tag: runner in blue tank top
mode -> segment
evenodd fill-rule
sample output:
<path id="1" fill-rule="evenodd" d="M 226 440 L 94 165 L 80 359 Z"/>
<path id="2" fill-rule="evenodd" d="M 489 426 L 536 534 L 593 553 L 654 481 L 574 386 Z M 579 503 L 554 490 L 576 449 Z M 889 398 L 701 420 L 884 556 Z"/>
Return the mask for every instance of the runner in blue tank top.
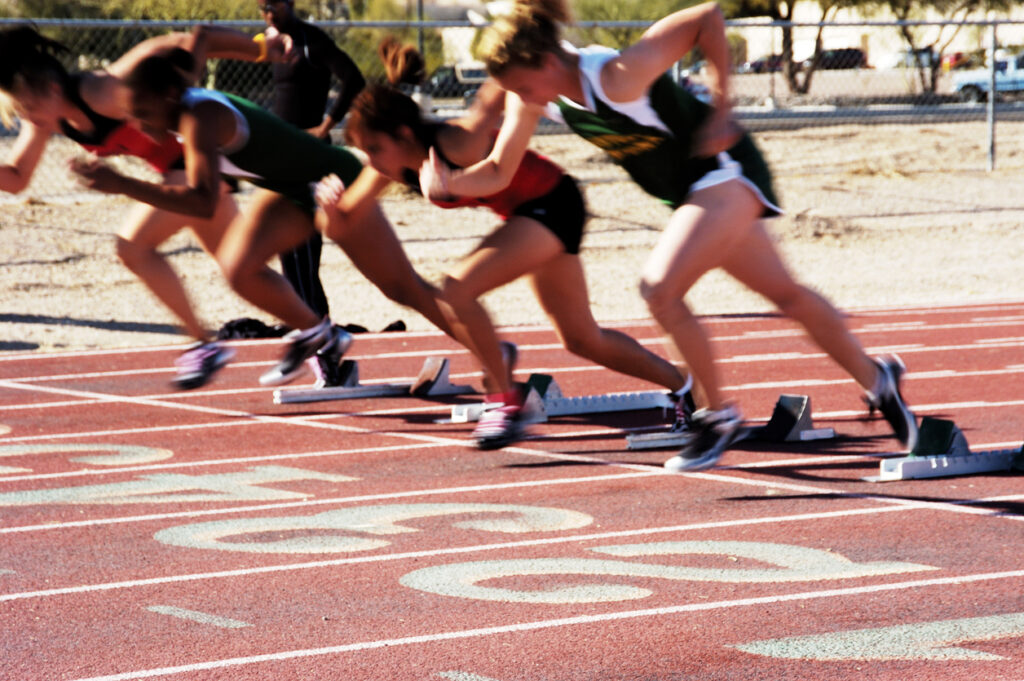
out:
<path id="1" fill-rule="evenodd" d="M 709 340 L 701 324 L 685 303 L 684 296 L 703 274 L 718 267 L 776 304 L 781 311 L 802 325 L 813 339 L 865 389 L 870 404 L 879 408 L 904 446 L 912 449 L 917 437 L 916 419 L 903 400 L 898 386 L 905 367 L 897 357 L 872 359 L 848 330 L 839 312 L 823 297 L 795 281 L 780 258 L 761 218 L 778 214 L 768 167 L 750 137 L 734 122 L 729 105 L 729 52 L 721 10 L 713 2 L 681 10 L 653 24 L 634 45 L 621 52 L 599 47 L 578 50 L 560 39 L 560 24 L 570 19 L 564 0 L 518 0 L 512 13 L 497 20 L 485 31 L 478 50 L 491 75 L 510 93 L 503 133 L 488 160 L 454 173 L 435 165 L 431 191 L 446 185 L 452 193 L 481 194 L 506 182 L 542 114 L 562 119 L 573 131 L 606 150 L 644 190 L 673 207 L 674 213 L 642 272 L 641 291 L 651 313 L 691 372 L 698 390 L 698 410 L 688 418 L 693 434 L 679 454 L 664 464 L 671 470 L 698 470 L 712 466 L 738 437 L 742 420 L 739 410 L 723 398 Z M 667 78 L 666 71 L 693 48 L 700 48 L 711 70 L 712 105 L 706 106 Z"/>

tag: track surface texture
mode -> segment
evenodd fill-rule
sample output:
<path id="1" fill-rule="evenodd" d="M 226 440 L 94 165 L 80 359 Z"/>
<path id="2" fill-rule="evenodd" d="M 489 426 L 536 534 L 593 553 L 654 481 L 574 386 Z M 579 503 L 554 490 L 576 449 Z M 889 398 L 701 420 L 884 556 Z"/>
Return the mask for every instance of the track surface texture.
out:
<path id="1" fill-rule="evenodd" d="M 738 444 L 709 472 L 673 475 L 660 465 L 675 451 L 627 451 L 625 434 L 653 432 L 666 422 L 660 409 L 559 417 L 531 426 L 529 439 L 501 451 L 477 452 L 469 438 L 473 424 L 448 422 L 453 406 L 480 400 L 479 394 L 429 399 L 392 397 L 277 405 L 256 379 L 282 352 L 279 341 L 238 342 L 236 358 L 208 387 L 177 393 L 167 385 L 178 348 L 0 356 L 0 678 L 21 681 L 124 679 L 555 681 L 929 680 L 1024 681 L 1024 496 L 1020 475 L 1009 472 L 881 483 L 865 481 L 900 449 L 883 420 L 867 415 L 859 388 L 790 322 L 768 314 L 706 318 L 728 393 L 753 425 L 766 422 L 780 393 L 810 396 L 815 428 L 835 428 L 834 440 Z M 1024 431 L 1024 302 L 969 307 L 856 311 L 848 324 L 872 355 L 896 351 L 909 366 L 903 393 L 919 415 L 955 420 L 974 451 L 1020 447 Z M 359 335 L 348 356 L 358 362 L 363 385 L 411 381 L 428 355 L 450 357 L 452 382 L 480 385 L 467 353 L 436 333 Z M 520 345 L 519 375 L 550 373 L 567 397 L 656 389 L 569 355 L 548 328 L 515 328 L 503 334 Z M 651 324 L 617 324 L 660 354 L 663 346 Z"/>

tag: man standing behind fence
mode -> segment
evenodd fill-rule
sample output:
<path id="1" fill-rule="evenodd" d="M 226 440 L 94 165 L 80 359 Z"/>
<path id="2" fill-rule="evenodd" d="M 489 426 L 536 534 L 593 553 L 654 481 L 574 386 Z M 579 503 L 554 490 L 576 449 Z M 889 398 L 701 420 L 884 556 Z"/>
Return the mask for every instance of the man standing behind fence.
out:
<path id="1" fill-rule="evenodd" d="M 343 119 L 353 99 L 365 85 L 365 80 L 356 64 L 323 30 L 299 18 L 294 11 L 294 0 L 257 0 L 259 9 L 268 26 L 292 38 L 295 58 L 287 63 L 273 63 L 272 69 L 275 92 L 273 110 L 279 117 L 319 138 L 329 139 L 331 129 Z M 283 273 L 302 299 L 319 315 L 327 317 L 328 303 L 318 274 L 323 239 L 317 234 L 307 242 L 290 252 L 280 254 Z M 327 103 L 332 73 L 339 82 L 337 97 L 328 111 Z"/>

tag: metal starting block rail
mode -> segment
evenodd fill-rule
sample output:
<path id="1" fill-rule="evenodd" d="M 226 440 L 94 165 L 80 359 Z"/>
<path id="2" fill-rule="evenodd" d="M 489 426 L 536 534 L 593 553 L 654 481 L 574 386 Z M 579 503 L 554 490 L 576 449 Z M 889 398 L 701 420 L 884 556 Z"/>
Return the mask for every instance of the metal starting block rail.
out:
<path id="1" fill-rule="evenodd" d="M 587 396 L 565 397 L 552 376 L 544 374 L 531 374 L 524 387 L 528 394 L 524 403 L 524 421 L 528 423 L 546 422 L 550 417 L 640 410 L 654 408 L 670 408 L 674 405 L 666 392 L 655 391 L 615 393 Z M 452 409 L 451 422 L 461 423 L 479 420 L 484 411 L 501 405 L 497 403 L 477 403 L 465 405 L 457 405 Z"/>
<path id="2" fill-rule="evenodd" d="M 340 367 L 341 386 L 318 386 L 311 388 L 295 388 L 275 390 L 273 396 L 275 404 L 301 403 L 334 400 L 398 396 L 409 396 L 426 397 L 456 395 L 476 392 L 470 387 L 452 384 L 449 377 L 449 361 L 446 357 L 427 357 L 416 379 L 411 383 L 388 383 L 361 385 L 359 381 L 358 364 L 352 360 L 344 360 Z"/>
<path id="3" fill-rule="evenodd" d="M 786 442 L 796 442 L 831 439 L 836 436 L 833 428 L 814 428 L 811 413 L 811 404 L 809 396 L 784 394 L 779 397 L 767 425 L 746 428 L 736 441 Z M 634 434 L 627 436 L 627 449 L 632 450 L 671 448 L 681 448 L 690 436 L 687 431 L 676 431 L 668 430 L 655 433 Z"/>
<path id="4" fill-rule="evenodd" d="M 1016 467 L 1024 469 L 1024 448 L 971 452 L 963 433 L 952 421 L 929 417 L 924 417 L 919 428 L 918 443 L 908 456 L 881 460 L 879 476 L 864 477 L 866 481 L 877 482 L 957 476 L 1010 470 Z"/>

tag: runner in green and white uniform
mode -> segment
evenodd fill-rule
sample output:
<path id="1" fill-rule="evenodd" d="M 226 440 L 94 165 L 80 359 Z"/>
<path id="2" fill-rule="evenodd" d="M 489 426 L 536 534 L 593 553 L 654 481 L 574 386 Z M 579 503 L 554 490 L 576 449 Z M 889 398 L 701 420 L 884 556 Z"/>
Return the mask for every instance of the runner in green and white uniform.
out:
<path id="1" fill-rule="evenodd" d="M 441 186 L 456 194 L 481 195 L 499 190 L 526 149 L 539 118 L 546 113 L 563 119 L 573 131 L 604 149 L 647 191 L 675 209 L 643 270 L 640 289 L 652 315 L 692 374 L 701 410 L 681 416 L 692 433 L 680 453 L 664 464 L 671 470 L 699 470 L 714 465 L 741 432 L 742 417 L 736 406 L 724 400 L 710 343 L 698 319 L 683 298 L 703 274 L 718 267 L 769 300 L 805 328 L 809 335 L 864 388 L 871 404 L 879 408 L 904 446 L 912 448 L 917 436 L 917 422 L 900 395 L 899 382 L 905 369 L 897 357 L 871 359 L 846 327 L 842 316 L 829 302 L 794 279 L 783 264 L 761 218 L 779 214 L 768 169 L 752 141 L 732 119 L 728 93 L 730 59 L 723 15 L 713 2 L 678 11 L 653 24 L 636 43 L 620 53 L 601 47 L 578 50 L 561 41 L 561 24 L 570 21 L 566 0 L 517 0 L 512 12 L 499 18 L 484 31 L 477 51 L 492 77 L 509 92 L 502 131 L 489 157 L 469 168 L 428 179 L 432 192 Z M 709 67 L 712 105 L 706 106 L 667 78 L 666 72 L 693 48 L 699 48 Z"/>
<path id="2" fill-rule="evenodd" d="M 222 143 L 219 149 L 221 156 L 220 173 L 246 180 L 257 186 L 285 197 L 312 216 L 316 209 L 314 197 L 315 184 L 327 175 L 336 174 L 346 184 L 351 184 L 362 170 L 362 164 L 349 150 L 329 144 L 286 122 L 267 110 L 246 99 L 229 93 L 199 88 L 189 88 L 182 96 L 182 106 L 192 111 L 205 102 L 215 102 L 229 110 L 236 120 L 234 137 Z"/>
<path id="3" fill-rule="evenodd" d="M 610 102 L 602 90 L 600 73 L 604 65 L 620 53 L 600 45 L 578 49 L 563 41 L 562 46 L 568 53 L 578 55 L 580 73 L 586 99 L 584 107 L 563 96 L 548 105 L 546 112 L 549 117 L 566 123 L 575 133 L 604 150 L 646 191 L 674 208 L 682 206 L 693 192 L 731 179 L 740 179 L 754 191 L 765 207 L 763 215 L 767 217 L 781 214 L 772 187 L 770 170 L 751 137 L 745 132 L 734 145 L 713 157 L 694 156 L 694 135 L 711 113 L 711 107 L 676 85 L 666 73 L 653 82 L 646 95 L 630 102 Z"/>
<path id="4" fill-rule="evenodd" d="M 184 148 L 187 186 L 165 187 L 120 175 L 99 162 L 82 164 L 77 170 L 94 189 L 126 195 L 164 209 L 192 215 L 205 215 L 212 209 L 214 192 L 222 174 L 246 179 L 261 188 L 245 210 L 229 226 L 216 255 L 230 285 L 241 296 L 299 331 L 281 361 L 259 379 L 264 386 L 289 382 L 303 370 L 306 360 L 316 356 L 321 380 L 330 385 L 352 337 L 317 314 L 301 299 L 286 279 L 267 265 L 269 259 L 308 240 L 315 231 L 315 184 L 326 175 L 337 175 L 346 183 L 354 182 L 362 167 L 353 153 L 307 134 L 243 98 L 221 92 L 186 88 L 180 72 L 191 68 L 191 54 L 178 50 L 168 58 L 155 57 L 142 61 L 127 80 L 132 92 L 132 113 L 145 131 L 156 139 L 176 133 Z M 450 330 L 436 303 L 437 291 L 415 273 L 395 234 L 375 202 L 354 220 L 345 233 L 333 236 L 358 269 L 390 299 L 416 309 L 446 332 Z"/>

